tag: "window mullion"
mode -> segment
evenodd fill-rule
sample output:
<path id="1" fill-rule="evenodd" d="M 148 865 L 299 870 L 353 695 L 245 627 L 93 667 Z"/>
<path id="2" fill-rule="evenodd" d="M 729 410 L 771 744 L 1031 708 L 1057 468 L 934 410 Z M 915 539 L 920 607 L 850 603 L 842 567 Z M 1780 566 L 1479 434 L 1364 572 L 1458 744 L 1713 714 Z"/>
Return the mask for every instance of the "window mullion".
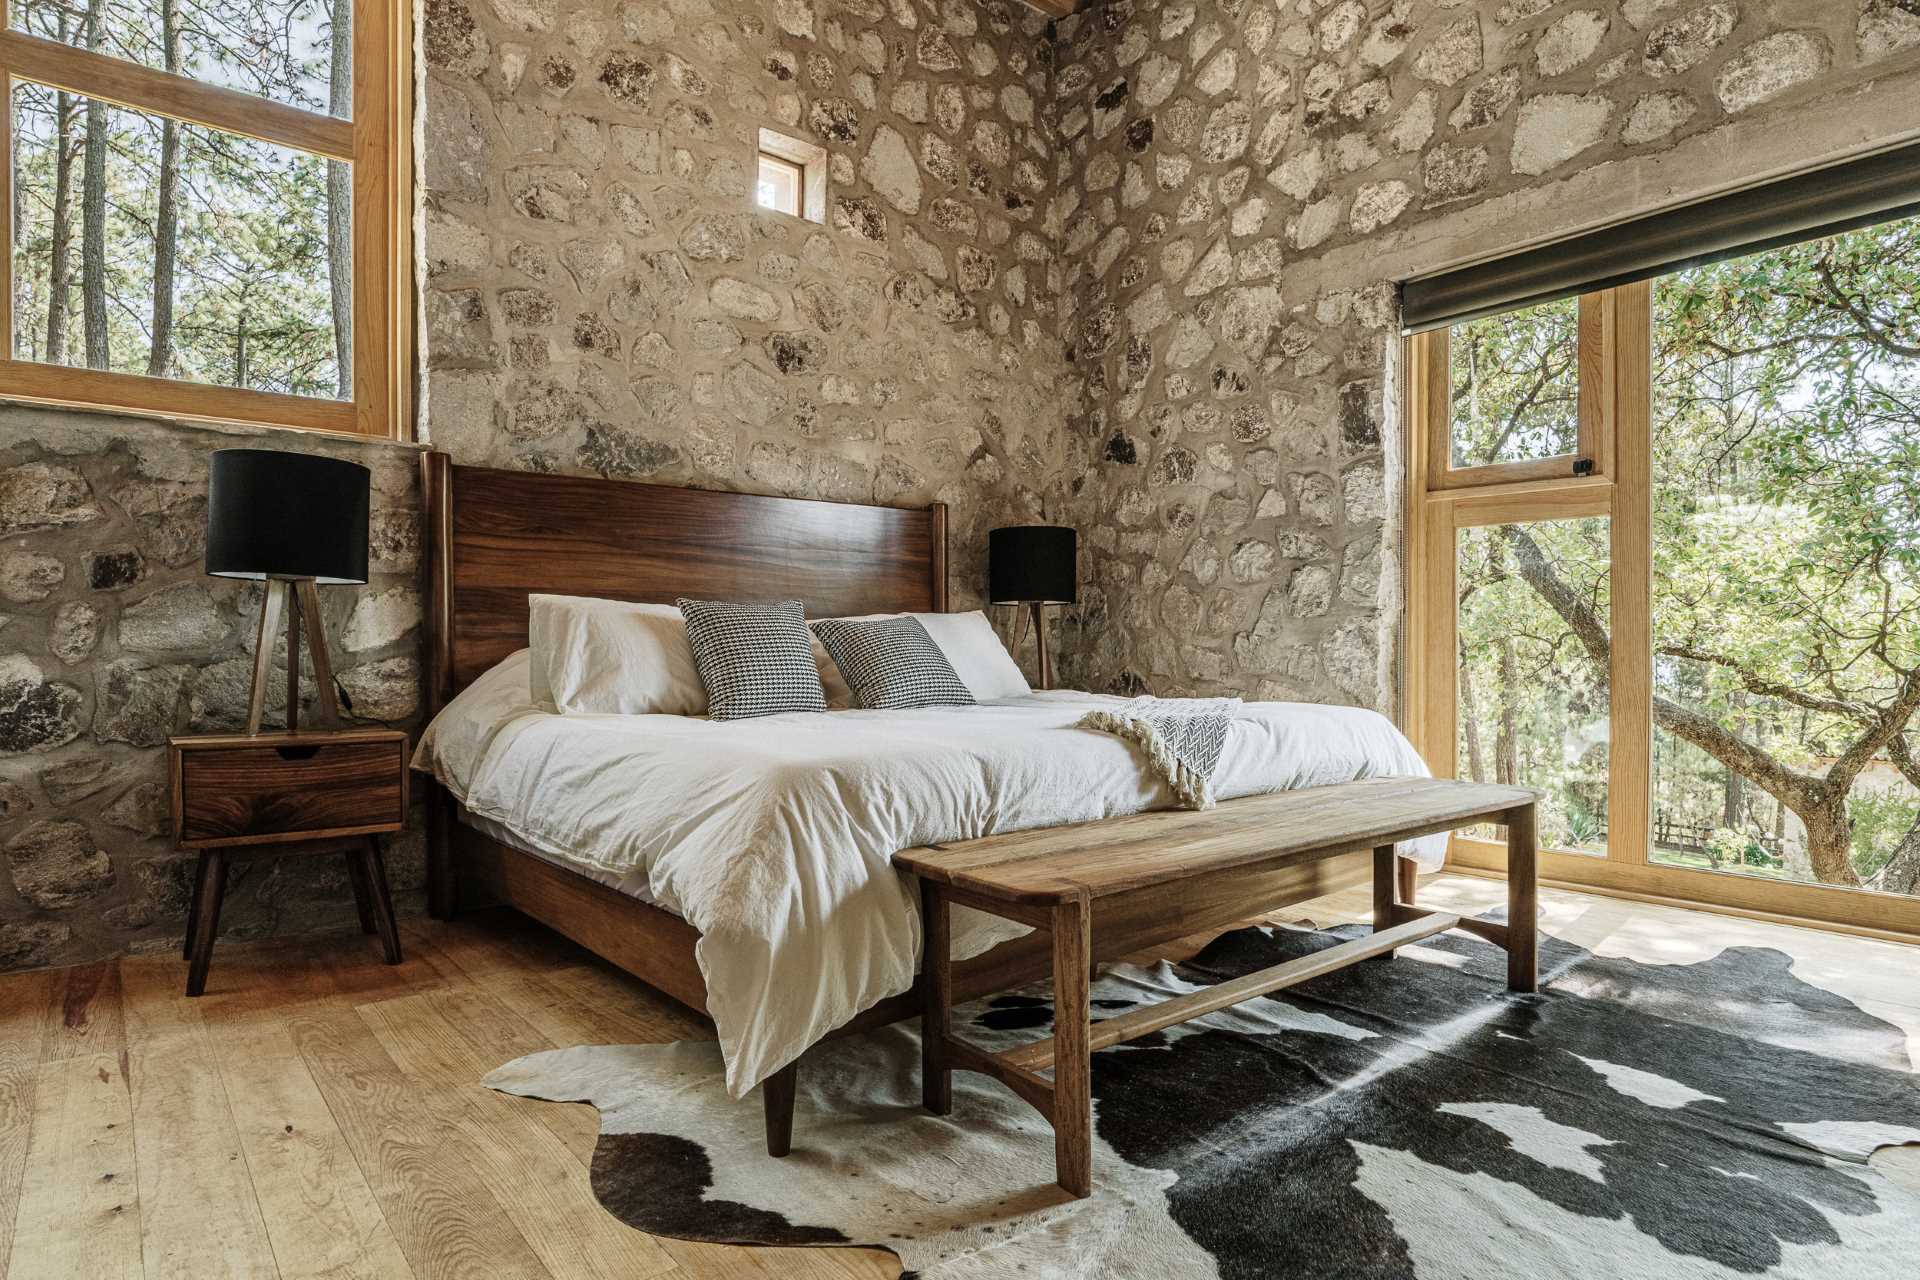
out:
<path id="1" fill-rule="evenodd" d="M 1650 286 L 1643 282 L 1608 291 L 1603 297 L 1612 319 L 1613 357 L 1605 363 L 1614 407 L 1614 498 L 1611 537 L 1612 578 L 1611 717 L 1609 858 L 1618 864 L 1645 865 L 1649 854 L 1652 776 L 1651 497 L 1651 315 Z"/>
<path id="2" fill-rule="evenodd" d="M 13 265 L 13 241 L 15 230 L 12 224 L 13 196 L 12 113 L 13 79 L 0 52 L 0 146 L 0 344 L 0 358 L 11 360 L 15 349 L 13 310 L 14 298 Z M 5 9 L 0 7 L 0 23 L 5 20 Z"/>
<path id="3" fill-rule="evenodd" d="M 334 159 L 353 159 L 353 123 L 321 113 L 311 112 L 259 96 L 203 82 L 107 55 L 12 30 L 0 30 L 0 66 L 18 77 L 136 110 L 162 115 Z"/>

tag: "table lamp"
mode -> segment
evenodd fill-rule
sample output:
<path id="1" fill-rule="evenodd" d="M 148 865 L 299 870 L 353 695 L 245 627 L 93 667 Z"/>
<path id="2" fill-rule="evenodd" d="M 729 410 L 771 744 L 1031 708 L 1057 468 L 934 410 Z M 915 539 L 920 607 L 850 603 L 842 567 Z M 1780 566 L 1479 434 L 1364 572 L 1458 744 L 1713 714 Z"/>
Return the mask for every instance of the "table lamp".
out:
<path id="1" fill-rule="evenodd" d="M 265 582 L 258 625 L 246 733 L 258 736 L 267 698 L 274 644 L 284 620 L 287 634 L 287 732 L 299 731 L 300 644 L 303 631 L 309 644 L 317 686 L 317 717 L 323 730 L 339 728 L 338 707 L 316 584 L 365 584 L 368 572 L 369 472 L 363 465 L 309 454 L 261 449 L 224 449 L 210 454 L 206 571 L 209 575 Z"/>
<path id="2" fill-rule="evenodd" d="M 1052 689 L 1053 675 L 1044 611 L 1047 605 L 1071 605 L 1077 602 L 1077 536 L 1073 527 L 1030 525 L 993 529 L 989 536 L 989 596 L 992 604 L 1028 605 L 1036 637 L 1040 688 Z"/>

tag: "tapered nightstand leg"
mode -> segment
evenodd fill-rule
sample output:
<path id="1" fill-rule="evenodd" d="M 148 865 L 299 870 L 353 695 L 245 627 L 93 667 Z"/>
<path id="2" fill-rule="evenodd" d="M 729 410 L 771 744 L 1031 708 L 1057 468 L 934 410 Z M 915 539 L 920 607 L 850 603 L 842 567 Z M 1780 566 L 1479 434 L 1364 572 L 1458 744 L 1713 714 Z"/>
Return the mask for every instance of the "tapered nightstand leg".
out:
<path id="1" fill-rule="evenodd" d="M 226 856 L 218 849 L 201 853 L 194 897 L 190 910 L 190 926 L 188 940 L 189 971 L 186 994 L 192 998 L 203 993 L 217 930 L 226 881 Z"/>
<path id="2" fill-rule="evenodd" d="M 372 914 L 382 941 L 385 962 L 391 966 L 402 962 L 400 942 L 381 847 L 376 837 L 367 837 L 362 852 L 364 875 L 369 885 Z"/>
<path id="3" fill-rule="evenodd" d="M 206 873 L 206 855 L 203 851 L 198 857 L 196 864 L 194 891 L 190 899 L 186 923 L 183 935 L 182 958 L 186 960 L 192 960 L 194 941 L 200 909 L 201 887 Z"/>
<path id="4" fill-rule="evenodd" d="M 346 852 L 345 860 L 354 896 L 361 928 L 364 934 L 376 933 L 377 927 L 372 901 L 373 894 L 368 872 L 367 861 L 357 845 Z"/>

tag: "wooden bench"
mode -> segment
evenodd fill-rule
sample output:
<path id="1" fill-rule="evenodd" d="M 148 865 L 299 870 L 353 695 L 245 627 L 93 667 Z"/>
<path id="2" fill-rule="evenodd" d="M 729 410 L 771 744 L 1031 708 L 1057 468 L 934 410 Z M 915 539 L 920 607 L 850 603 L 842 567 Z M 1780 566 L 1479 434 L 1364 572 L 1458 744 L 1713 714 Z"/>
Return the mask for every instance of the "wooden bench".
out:
<path id="1" fill-rule="evenodd" d="M 1535 793 L 1521 788 L 1433 779 L 1398 778 L 1368 780 L 1230 801 L 1206 811 L 1164 811 L 904 850 L 893 861 L 919 878 L 925 933 L 922 1095 L 927 1109 L 942 1116 L 951 1110 L 951 1072 L 957 1068 L 994 1076 L 1047 1117 L 1055 1130 L 1059 1186 L 1081 1198 L 1091 1193 L 1091 1053 L 1363 961 L 1449 929 L 1460 928 L 1502 947 L 1508 952 L 1508 986 L 1517 993 L 1536 990 L 1537 931 Z M 1244 890 L 1277 865 L 1312 861 L 1367 849 L 1374 850 L 1374 931 L 1371 935 L 1164 1002 L 1091 1023 L 1089 996 L 1094 936 L 1107 914 L 1134 916 L 1149 899 L 1177 920 L 1178 913 Z M 951 907 L 957 903 L 1052 932 L 1054 1035 L 1003 1053 L 990 1053 L 952 1034 Z M 1508 925 L 1417 908 L 1397 875 L 1396 843 L 1484 822 L 1505 824 L 1509 836 Z M 1276 905 L 1247 900 L 1246 919 Z"/>

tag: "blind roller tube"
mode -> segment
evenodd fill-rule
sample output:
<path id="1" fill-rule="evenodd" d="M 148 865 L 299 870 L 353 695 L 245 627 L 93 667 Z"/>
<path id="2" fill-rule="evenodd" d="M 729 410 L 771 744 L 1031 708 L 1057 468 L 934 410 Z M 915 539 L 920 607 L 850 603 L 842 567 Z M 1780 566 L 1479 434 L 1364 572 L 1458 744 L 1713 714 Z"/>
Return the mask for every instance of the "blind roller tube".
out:
<path id="1" fill-rule="evenodd" d="M 1402 324 L 1409 334 L 1443 327 L 1839 233 L 1920 213 L 1920 143 L 1910 145 L 1640 218 L 1496 260 L 1407 282 L 1402 288 Z"/>

